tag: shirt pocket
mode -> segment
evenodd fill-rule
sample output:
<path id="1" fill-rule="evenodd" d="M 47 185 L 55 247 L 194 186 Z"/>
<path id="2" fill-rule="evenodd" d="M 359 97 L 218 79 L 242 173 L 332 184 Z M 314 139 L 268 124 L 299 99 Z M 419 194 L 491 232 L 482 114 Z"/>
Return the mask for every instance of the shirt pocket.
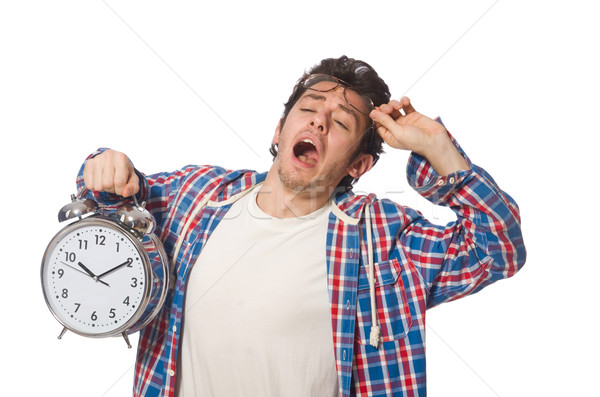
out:
<path id="1" fill-rule="evenodd" d="M 412 320 L 403 281 L 400 275 L 401 268 L 397 258 L 387 261 L 374 264 L 376 306 L 381 334 L 381 342 L 386 342 L 403 338 L 406 336 L 412 324 Z M 372 323 L 370 290 L 369 283 L 369 268 L 361 265 L 359 272 L 357 298 L 358 302 L 357 313 L 357 324 L 358 332 L 356 337 L 360 344 L 366 345 L 370 344 L 370 335 Z"/>

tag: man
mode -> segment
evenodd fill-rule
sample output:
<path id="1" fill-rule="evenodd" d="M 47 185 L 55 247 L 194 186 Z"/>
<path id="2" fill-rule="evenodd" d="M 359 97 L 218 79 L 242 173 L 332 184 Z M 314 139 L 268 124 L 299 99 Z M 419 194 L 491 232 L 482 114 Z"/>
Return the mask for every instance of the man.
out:
<path id="1" fill-rule="evenodd" d="M 162 314 L 140 334 L 134 394 L 147 396 L 234 395 L 282 395 L 315 396 L 382 395 L 425 396 L 425 309 L 475 292 L 498 279 L 510 277 L 524 264 L 525 255 L 517 206 L 482 168 L 472 165 L 441 123 L 416 112 L 408 98 L 391 101 L 387 86 L 367 63 L 345 57 L 324 60 L 300 79 L 286 105 L 272 141 L 273 164 L 266 175 L 250 171 L 230 171 L 215 167 L 189 167 L 176 172 L 145 176 L 134 169 L 126 155 L 105 149 L 89 157 L 77 181 L 99 200 L 110 205 L 136 193 L 157 218 L 158 232 L 173 263 L 173 284 Z M 433 203 L 450 206 L 457 214 L 457 222 L 443 227 L 432 225 L 414 210 L 371 196 L 356 196 L 351 191 L 352 182 L 368 172 L 380 154 L 382 138 L 390 147 L 412 151 L 407 171 L 410 184 Z"/>

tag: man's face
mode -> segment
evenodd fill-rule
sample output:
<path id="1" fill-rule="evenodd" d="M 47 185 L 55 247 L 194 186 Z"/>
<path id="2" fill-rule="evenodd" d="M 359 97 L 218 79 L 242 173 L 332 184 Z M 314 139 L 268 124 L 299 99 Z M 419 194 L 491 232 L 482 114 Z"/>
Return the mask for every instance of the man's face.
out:
<path id="1" fill-rule="evenodd" d="M 278 144 L 278 154 L 276 158 L 276 169 L 284 186 L 294 191 L 313 191 L 318 194 L 326 191 L 329 195 L 347 173 L 357 178 L 370 169 L 373 156 L 362 153 L 356 155 L 362 135 L 370 124 L 370 119 L 349 105 L 349 101 L 367 114 L 368 110 L 359 94 L 347 88 L 344 98 L 344 89 L 341 85 L 337 89 L 327 92 L 321 92 L 309 89 L 303 94 L 290 111 L 282 127 L 282 122 L 278 125 L 273 142 Z M 327 89 L 327 82 L 321 82 L 314 85 L 315 89 Z"/>

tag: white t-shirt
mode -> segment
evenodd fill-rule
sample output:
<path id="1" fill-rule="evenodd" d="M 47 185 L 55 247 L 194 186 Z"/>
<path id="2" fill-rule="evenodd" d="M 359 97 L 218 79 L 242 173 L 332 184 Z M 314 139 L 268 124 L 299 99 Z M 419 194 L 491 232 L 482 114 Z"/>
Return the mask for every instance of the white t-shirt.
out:
<path id="1" fill-rule="evenodd" d="M 256 205 L 257 187 L 238 200 L 213 232 L 191 272 L 187 285 L 178 381 L 178 397 L 219 396 L 338 396 L 338 384 L 335 366 L 330 308 L 327 289 L 326 236 L 330 204 L 301 218 L 271 218 Z"/>

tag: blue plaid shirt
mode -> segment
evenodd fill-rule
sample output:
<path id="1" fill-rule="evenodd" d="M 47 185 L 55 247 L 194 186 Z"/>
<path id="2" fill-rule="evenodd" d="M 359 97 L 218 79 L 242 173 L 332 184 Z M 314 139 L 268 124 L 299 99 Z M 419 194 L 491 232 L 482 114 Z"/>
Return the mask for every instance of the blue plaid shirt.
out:
<path id="1" fill-rule="evenodd" d="M 334 209 L 329 216 L 326 257 L 334 350 L 341 395 L 381 396 L 385 395 L 422 396 L 426 395 L 425 344 L 425 313 L 427 308 L 471 294 L 500 279 L 513 276 L 524 263 L 526 255 L 520 228 L 518 207 L 511 197 L 504 193 L 484 170 L 469 162 L 473 169 L 439 177 L 425 158 L 412 153 L 407 168 L 409 183 L 423 196 L 435 204 L 449 206 L 457 215 L 457 221 L 441 227 L 430 223 L 419 212 L 373 195 L 363 196 L 347 192 L 334 197 Z M 173 255 L 176 242 L 192 211 L 206 195 L 212 192 L 208 205 L 193 219 L 176 258 L 175 283 L 159 316 L 141 331 L 135 373 L 134 396 L 174 396 L 177 376 L 177 359 L 182 326 L 185 286 L 190 271 L 205 243 L 238 194 L 264 180 L 266 175 L 246 170 L 232 171 L 210 166 L 188 166 L 176 172 L 143 176 L 138 198 L 145 201 L 158 222 L 157 232 L 169 256 Z M 372 323 L 367 264 L 366 226 L 372 228 L 376 304 L 381 336 L 377 349 L 369 344 L 369 334 Z M 94 199 L 107 205 L 119 205 L 123 198 L 107 193 L 89 192 Z M 79 188 L 84 185 L 81 171 L 78 177 Z M 370 213 L 370 226 L 365 220 L 365 211 Z"/>

